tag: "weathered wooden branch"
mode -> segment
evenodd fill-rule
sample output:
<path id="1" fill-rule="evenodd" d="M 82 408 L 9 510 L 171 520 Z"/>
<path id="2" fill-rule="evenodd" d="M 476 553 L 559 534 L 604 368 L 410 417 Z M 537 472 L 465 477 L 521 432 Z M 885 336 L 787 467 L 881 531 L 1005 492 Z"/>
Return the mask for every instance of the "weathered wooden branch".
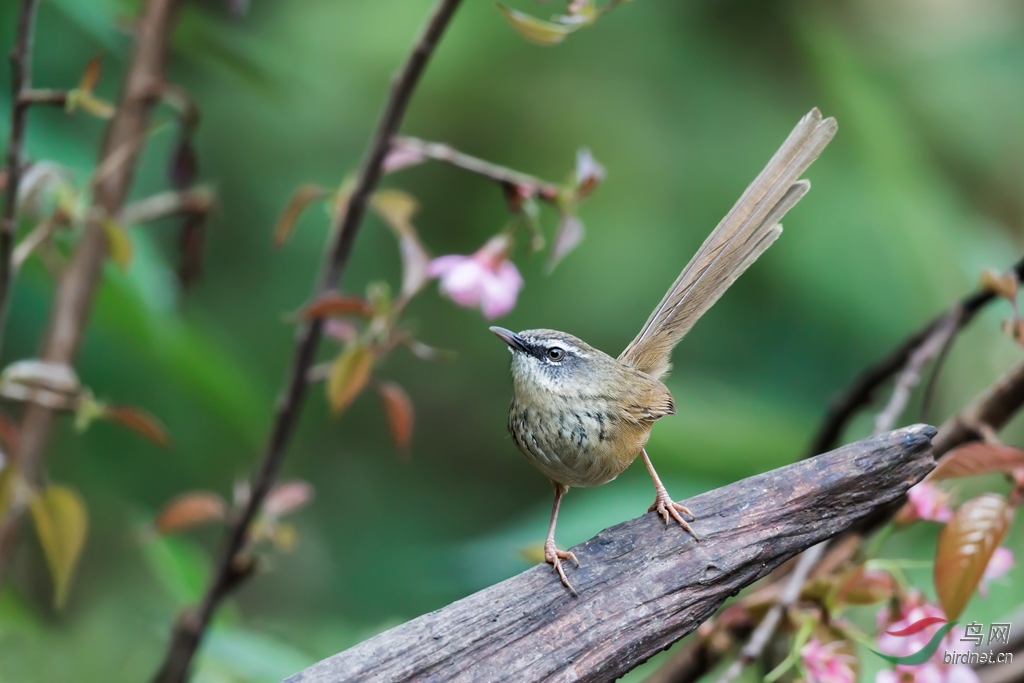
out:
<path id="1" fill-rule="evenodd" d="M 359 680 L 392 681 L 488 680 L 605 681 L 619 677 L 693 630 L 716 611 L 725 600 L 802 551 L 844 531 L 878 507 L 896 499 L 934 468 L 930 439 L 937 431 L 927 425 L 916 425 L 850 444 L 837 450 L 725 486 L 683 502 L 695 513 L 702 542 L 665 524 L 653 513 L 607 529 L 573 550 L 582 566 L 571 574 L 580 598 L 573 598 L 543 565 L 381 634 L 290 677 L 286 683 L 322 683 Z"/>

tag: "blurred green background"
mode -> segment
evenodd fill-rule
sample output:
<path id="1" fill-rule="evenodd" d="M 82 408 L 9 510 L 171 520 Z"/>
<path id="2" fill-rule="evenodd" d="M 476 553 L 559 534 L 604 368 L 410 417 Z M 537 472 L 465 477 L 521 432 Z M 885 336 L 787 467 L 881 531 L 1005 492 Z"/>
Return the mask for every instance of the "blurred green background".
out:
<path id="1" fill-rule="evenodd" d="M 630 340 L 688 258 L 803 114 L 814 105 L 839 119 L 839 135 L 808 173 L 815 189 L 785 221 L 785 234 L 679 346 L 669 382 L 680 412 L 657 425 L 648 451 L 677 499 L 790 462 L 802 454 L 832 394 L 931 315 L 974 286 L 981 267 L 1007 268 L 1019 256 L 1024 209 L 1024 5 L 1006 0 L 791 2 L 642 2 L 626 4 L 554 49 L 527 44 L 505 24 L 491 2 L 467 2 L 457 15 L 416 94 L 403 130 L 551 180 L 565 180 L 577 148 L 587 145 L 608 170 L 607 180 L 580 210 L 588 238 L 548 277 L 542 255 L 516 254 L 527 284 L 504 326 L 562 328 L 615 355 Z M 253 470 L 290 354 L 292 330 L 283 317 L 308 298 L 327 232 L 323 211 L 308 211 L 290 245 L 276 252 L 269 242 L 274 221 L 300 182 L 335 185 L 357 165 L 389 84 L 431 2 L 421 0 L 255 0 L 247 19 L 234 21 L 219 2 L 184 2 L 172 53 L 171 79 L 189 90 L 203 112 L 197 139 L 201 180 L 217 188 L 221 208 L 210 224 L 204 281 L 184 296 L 176 287 L 174 223 L 134 229 L 136 257 L 127 274 L 110 265 L 77 369 L 101 398 L 145 407 L 163 419 L 174 440 L 166 452 L 111 424 L 98 424 L 80 436 L 63 420 L 49 452 L 49 475 L 82 491 L 92 516 L 88 544 L 66 609 L 54 613 L 42 553 L 29 533 L 0 594 L 0 681 L 139 681 L 158 663 L 174 613 L 198 595 L 220 533 L 214 528 L 154 542 L 145 529 L 163 503 L 185 489 L 212 489 L 226 494 Z M 339 420 L 331 420 L 319 386 L 311 394 L 285 473 L 314 483 L 317 499 L 294 518 L 300 538 L 295 552 L 271 556 L 270 570 L 246 585 L 221 615 L 201 656 L 197 681 L 274 681 L 382 630 L 528 568 L 521 550 L 544 539 L 551 487 L 518 453 L 504 430 L 510 387 L 507 353 L 477 312 L 458 308 L 430 287 L 407 312 L 424 342 L 459 352 L 454 363 L 425 363 L 397 350 L 378 373 L 407 387 L 418 411 L 411 458 L 396 455 L 377 397 L 365 394 Z M 35 80 L 40 87 L 72 87 L 92 55 L 104 57 L 99 95 L 114 100 L 130 42 L 122 27 L 137 7 L 121 0 L 46 0 L 38 18 Z M 427 164 L 385 178 L 421 200 L 416 224 L 433 254 L 472 252 L 505 223 L 508 211 L 496 186 L 456 169 Z M 961 337 L 943 374 L 929 422 L 941 421 L 1021 355 L 998 327 L 1010 308 L 995 304 Z M 653 494 L 648 474 L 636 465 L 607 487 L 571 491 L 561 510 L 558 538 L 564 548 L 645 510 Z M 84 115 L 36 108 L 31 114 L 27 154 L 71 166 L 82 183 L 92 169 L 104 124 Z M 46 320 L 54 284 L 36 261 L 19 278 L 2 363 L 32 356 Z M 370 280 L 400 281 L 397 251 L 389 231 L 372 216 L 360 235 L 345 287 L 361 293 Z M 162 191 L 174 133 L 164 128 L 146 148 L 133 197 Z M 1024 601 L 1017 568 L 966 614 L 991 620 Z M 929 556 L 935 531 L 927 526 L 889 545 L 893 556 Z M 11 45 L 17 2 L 0 4 L 0 47 Z M 8 126 L 9 75 L 2 72 L 0 123 Z M 525 1 L 513 5 L 541 16 L 561 8 Z M 848 432 L 851 440 L 868 432 L 869 414 Z"/>

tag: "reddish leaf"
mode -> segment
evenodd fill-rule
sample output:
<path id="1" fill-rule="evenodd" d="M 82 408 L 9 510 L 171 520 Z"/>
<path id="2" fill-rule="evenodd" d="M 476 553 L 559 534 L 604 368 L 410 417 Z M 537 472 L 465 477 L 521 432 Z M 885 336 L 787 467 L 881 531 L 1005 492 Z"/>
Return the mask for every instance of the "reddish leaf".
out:
<path id="1" fill-rule="evenodd" d="M 978 585 L 991 558 L 1006 532 L 1013 517 L 1013 509 L 1004 497 L 991 493 L 986 493 L 965 502 L 956 512 L 952 520 L 941 530 L 937 545 L 934 578 L 937 594 L 947 619 L 954 620 L 958 618 Z"/>
<path id="2" fill-rule="evenodd" d="M 264 513 L 272 517 L 277 518 L 294 511 L 306 505 L 314 498 L 314 487 L 306 481 L 296 480 L 277 484 L 268 494 L 263 506 Z"/>
<path id="3" fill-rule="evenodd" d="M 274 229 L 273 240 L 274 246 L 279 247 L 286 243 L 303 211 L 313 202 L 326 197 L 329 193 L 327 189 L 314 184 L 305 184 L 296 189 L 277 222 Z"/>
<path id="4" fill-rule="evenodd" d="M 1024 450 L 1000 444 L 980 442 L 972 442 L 953 450 L 940 459 L 939 464 L 929 476 L 933 479 L 946 479 L 969 476 L 993 472 L 1003 472 L 1011 475 L 1015 470 L 1024 466 Z"/>
<path id="5" fill-rule="evenodd" d="M 78 87 L 79 90 L 87 93 L 92 91 L 98 83 L 101 73 L 101 61 L 99 56 L 95 56 L 89 61 L 80 79 Z"/>
<path id="6" fill-rule="evenodd" d="M 166 429 L 156 417 L 143 410 L 128 406 L 107 406 L 102 413 L 104 417 L 121 424 L 138 433 L 158 445 L 165 447 L 170 446 L 170 438 Z"/>
<path id="7" fill-rule="evenodd" d="M 302 309 L 299 315 L 302 319 L 307 321 L 334 315 L 358 315 L 364 317 L 370 317 L 373 313 L 372 306 L 364 299 L 356 296 L 333 292 L 322 295 Z"/>
<path id="8" fill-rule="evenodd" d="M 227 513 L 227 504 L 221 496 L 215 493 L 206 491 L 191 491 L 178 496 L 165 505 L 158 515 L 154 524 L 156 531 L 163 534 L 173 533 L 214 521 L 223 521 Z"/>
<path id="9" fill-rule="evenodd" d="M 981 274 L 980 279 L 980 283 L 983 288 L 1009 300 L 1014 302 L 1018 289 L 1019 284 L 1015 271 L 1009 271 L 1005 273 L 1000 273 L 990 269 L 984 269 Z"/>
<path id="10" fill-rule="evenodd" d="M 396 446 L 403 451 L 408 450 L 412 437 L 415 413 L 413 403 L 405 390 L 398 384 L 391 382 L 381 382 L 377 388 L 383 400 L 391 434 Z"/>
<path id="11" fill-rule="evenodd" d="M 374 357 L 369 348 L 361 344 L 353 344 L 340 354 L 332 364 L 327 383 L 327 396 L 333 412 L 336 416 L 344 411 L 362 391 L 368 383 L 374 363 Z"/>

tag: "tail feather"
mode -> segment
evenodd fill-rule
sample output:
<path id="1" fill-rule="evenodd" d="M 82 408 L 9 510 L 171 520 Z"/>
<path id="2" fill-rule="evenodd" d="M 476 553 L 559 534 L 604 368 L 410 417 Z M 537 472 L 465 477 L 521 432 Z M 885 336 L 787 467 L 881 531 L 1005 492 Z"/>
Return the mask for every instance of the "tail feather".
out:
<path id="1" fill-rule="evenodd" d="M 669 356 L 674 347 L 698 320 L 732 284 L 781 234 L 780 220 L 810 188 L 810 183 L 798 178 L 819 155 L 834 135 L 837 127 L 834 118 L 823 119 L 819 111 L 813 108 L 797 125 L 767 165 L 705 241 L 655 309 L 638 335 L 619 356 L 619 360 L 656 377 L 662 377 L 670 367 Z"/>

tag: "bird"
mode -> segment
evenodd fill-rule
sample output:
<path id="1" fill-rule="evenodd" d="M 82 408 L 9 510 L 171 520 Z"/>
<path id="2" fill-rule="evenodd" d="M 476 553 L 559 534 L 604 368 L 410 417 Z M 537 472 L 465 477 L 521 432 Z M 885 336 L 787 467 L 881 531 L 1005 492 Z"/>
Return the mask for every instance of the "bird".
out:
<path id="1" fill-rule="evenodd" d="M 657 511 L 668 527 L 671 518 L 699 542 L 700 538 L 683 515 L 695 522 L 694 514 L 669 496 L 645 449 L 653 424 L 662 417 L 677 413 L 673 397 L 663 380 L 671 368 L 670 358 L 673 348 L 740 275 L 777 239 L 783 230 L 779 220 L 809 191 L 810 183 L 800 177 L 837 132 L 837 122 L 814 108 L 801 119 L 771 159 L 701 246 L 660 301 L 640 331 L 616 359 L 568 333 L 549 329 L 531 329 L 516 333 L 496 325 L 489 329 L 506 343 L 512 357 L 513 397 L 509 408 L 508 429 L 520 452 L 553 483 L 554 499 L 543 556 L 567 589 L 576 597 L 561 560 L 571 560 L 578 568 L 579 562 L 572 552 L 557 549 L 555 531 L 561 499 L 571 487 L 599 486 L 612 480 L 641 455 L 655 486 L 655 499 L 648 512 Z"/>

